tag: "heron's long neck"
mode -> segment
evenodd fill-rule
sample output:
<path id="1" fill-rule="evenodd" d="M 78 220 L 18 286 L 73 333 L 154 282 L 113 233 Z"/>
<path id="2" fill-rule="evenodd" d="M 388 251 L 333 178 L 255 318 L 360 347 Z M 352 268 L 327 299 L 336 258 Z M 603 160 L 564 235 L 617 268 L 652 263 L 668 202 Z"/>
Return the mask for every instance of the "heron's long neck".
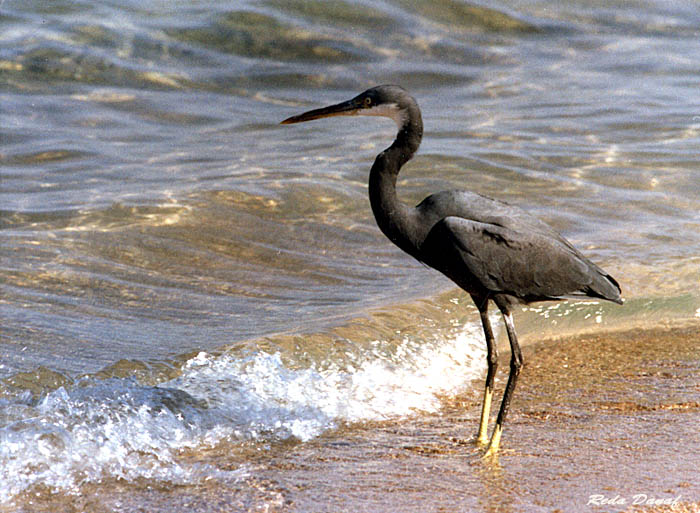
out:
<path id="1" fill-rule="evenodd" d="M 384 234 L 402 249 L 411 254 L 417 246 L 418 229 L 415 209 L 405 204 L 398 199 L 396 188 L 397 178 L 401 168 L 412 157 L 419 147 L 422 136 L 422 121 L 417 106 L 413 112 L 409 111 L 409 115 L 401 127 L 393 144 L 382 153 L 378 155 L 370 172 L 369 183 L 369 192 L 371 207 L 378 225 Z"/>

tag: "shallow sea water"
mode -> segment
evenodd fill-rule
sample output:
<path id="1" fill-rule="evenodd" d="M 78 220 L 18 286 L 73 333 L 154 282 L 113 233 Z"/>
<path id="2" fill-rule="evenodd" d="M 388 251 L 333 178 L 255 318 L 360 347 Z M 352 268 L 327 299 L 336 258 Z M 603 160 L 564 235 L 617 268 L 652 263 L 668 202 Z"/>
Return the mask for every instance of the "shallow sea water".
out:
<path id="1" fill-rule="evenodd" d="M 453 0 L 433 2 L 245 1 L 174 5 L 160 2 L 5 2 L 0 3 L 0 228 L 2 235 L 0 275 L 0 499 L 4 507 L 31 510 L 27 497 L 59 494 L 69 500 L 106 492 L 100 483 L 110 482 L 128 494 L 131 487 L 205 486 L 213 482 L 257 484 L 233 487 L 230 502 L 242 511 L 275 504 L 275 485 L 255 462 L 257 453 L 273 453 L 332 434 L 340 444 L 359 436 L 351 427 L 437 414 L 454 396 L 476 394 L 485 364 L 477 314 L 467 298 L 440 275 L 409 259 L 382 237 L 370 213 L 365 180 L 375 155 L 392 142 L 392 122 L 370 119 L 328 120 L 285 128 L 278 121 L 307 109 L 341 101 L 379 83 L 399 83 L 411 91 L 422 107 L 426 134 L 420 152 L 399 177 L 400 195 L 410 203 L 443 188 L 465 188 L 520 205 L 555 227 L 622 283 L 625 307 L 591 302 L 534 305 L 517 316 L 523 340 L 634 326 L 660 326 L 700 319 L 700 102 L 696 91 L 700 11 L 688 4 L 661 2 L 511 2 L 470 4 Z M 205 456 L 221 447 L 234 447 L 232 459 Z"/>

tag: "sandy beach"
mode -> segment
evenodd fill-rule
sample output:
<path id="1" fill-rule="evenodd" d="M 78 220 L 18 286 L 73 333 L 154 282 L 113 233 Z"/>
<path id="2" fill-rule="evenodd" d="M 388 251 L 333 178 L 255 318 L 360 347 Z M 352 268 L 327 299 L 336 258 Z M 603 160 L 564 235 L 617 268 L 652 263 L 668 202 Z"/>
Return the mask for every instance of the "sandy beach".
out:
<path id="1" fill-rule="evenodd" d="M 524 348 L 526 364 L 508 423 L 503 450 L 497 461 L 482 461 L 471 439 L 477 425 L 478 398 L 461 398 L 451 401 L 441 415 L 415 418 L 411 421 L 352 428 L 291 450 L 284 458 L 272 460 L 265 476 L 295 490 L 289 497 L 295 511 L 515 511 L 586 511 L 597 512 L 642 510 L 664 511 L 663 505 L 695 511 L 700 500 L 700 440 L 697 428 L 700 417 L 700 328 L 636 330 L 543 342 Z"/>
<path id="2" fill-rule="evenodd" d="M 287 442 L 270 445 L 218 445 L 210 450 L 181 454 L 182 458 L 216 466 L 229 477 L 186 486 L 115 481 L 82 487 L 79 494 L 30 493 L 19 499 L 20 511 L 157 511 L 232 512 L 236 511 L 359 512 L 698 512 L 700 500 L 700 438 L 697 427 L 700 421 L 700 327 L 637 329 L 534 343 L 524 347 L 525 364 L 498 460 L 482 460 L 473 440 L 477 426 L 480 398 L 476 395 L 446 399 L 442 412 L 394 421 L 347 425 L 306 443 Z M 500 371 L 499 391 L 505 380 L 505 370 Z M 502 369 L 508 360 L 502 355 Z"/>

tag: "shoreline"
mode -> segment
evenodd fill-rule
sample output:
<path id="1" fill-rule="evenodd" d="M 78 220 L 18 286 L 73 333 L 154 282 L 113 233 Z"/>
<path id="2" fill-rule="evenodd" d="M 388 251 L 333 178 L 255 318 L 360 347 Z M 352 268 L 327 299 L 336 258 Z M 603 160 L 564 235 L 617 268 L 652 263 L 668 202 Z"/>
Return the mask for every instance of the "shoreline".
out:
<path id="1" fill-rule="evenodd" d="M 482 385 L 480 381 L 462 396 L 445 398 L 441 411 L 401 419 L 343 425 L 306 443 L 290 440 L 276 442 L 222 443 L 214 447 L 181 451 L 181 460 L 216 468 L 220 475 L 186 486 L 148 480 L 126 481 L 115 479 L 81 486 L 76 495 L 35 488 L 16 498 L 17 510 L 0 507 L 0 511 L 44 512 L 113 511 L 271 512 L 329 512 L 333 511 L 412 512 L 464 511 L 468 512 L 697 513 L 700 509 L 700 466 L 692 455 L 700 454 L 700 437 L 696 436 L 700 417 L 700 324 L 674 328 L 638 329 L 584 335 L 528 344 L 523 347 L 525 362 L 511 408 L 498 458 L 490 462 L 480 459 L 481 451 L 473 442 L 478 424 Z M 507 374 L 507 354 L 502 355 L 495 396 L 500 398 Z M 634 504 L 635 498 L 643 495 L 657 503 Z"/>
<path id="2" fill-rule="evenodd" d="M 478 424 L 481 383 L 467 396 L 446 399 L 442 412 L 408 419 L 347 427 L 295 448 L 281 458 L 273 458 L 264 474 L 270 481 L 293 484 L 302 481 L 310 488 L 290 494 L 290 511 L 483 511 L 640 512 L 693 511 L 700 509 L 700 467 L 691 455 L 700 453 L 700 441 L 696 427 L 700 421 L 700 325 L 670 328 L 619 330 L 527 344 L 523 348 L 525 364 L 505 428 L 501 455 L 493 463 L 480 460 L 481 451 L 472 443 Z M 499 396 L 506 381 L 507 359 L 502 355 L 495 396 Z M 611 500 L 618 496 L 626 501 L 615 504 L 587 504 L 595 494 Z M 643 494 L 658 505 L 633 503 Z M 662 504 L 676 500 L 674 507 Z"/>

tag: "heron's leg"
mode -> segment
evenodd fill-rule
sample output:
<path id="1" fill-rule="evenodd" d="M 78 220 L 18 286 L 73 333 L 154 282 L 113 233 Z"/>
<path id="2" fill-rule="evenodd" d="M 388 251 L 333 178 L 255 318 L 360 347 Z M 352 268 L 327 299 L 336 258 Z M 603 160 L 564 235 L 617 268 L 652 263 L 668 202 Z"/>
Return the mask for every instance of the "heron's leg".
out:
<path id="1" fill-rule="evenodd" d="M 510 403 L 523 362 L 522 356 L 516 335 L 512 316 L 509 310 L 498 305 L 502 311 L 509 340 L 511 349 L 510 371 L 508 380 L 498 415 L 495 427 L 487 450 L 484 456 L 491 456 L 496 454 L 499 448 L 503 427 Z"/>
<path id="2" fill-rule="evenodd" d="M 490 410 L 494 388 L 494 381 L 498 364 L 498 356 L 496 344 L 488 316 L 488 300 L 483 302 L 483 306 L 479 306 L 480 315 L 487 346 L 487 365 L 488 363 L 479 429 L 477 439 L 478 444 L 485 445 L 488 441 L 487 433 Z"/>

